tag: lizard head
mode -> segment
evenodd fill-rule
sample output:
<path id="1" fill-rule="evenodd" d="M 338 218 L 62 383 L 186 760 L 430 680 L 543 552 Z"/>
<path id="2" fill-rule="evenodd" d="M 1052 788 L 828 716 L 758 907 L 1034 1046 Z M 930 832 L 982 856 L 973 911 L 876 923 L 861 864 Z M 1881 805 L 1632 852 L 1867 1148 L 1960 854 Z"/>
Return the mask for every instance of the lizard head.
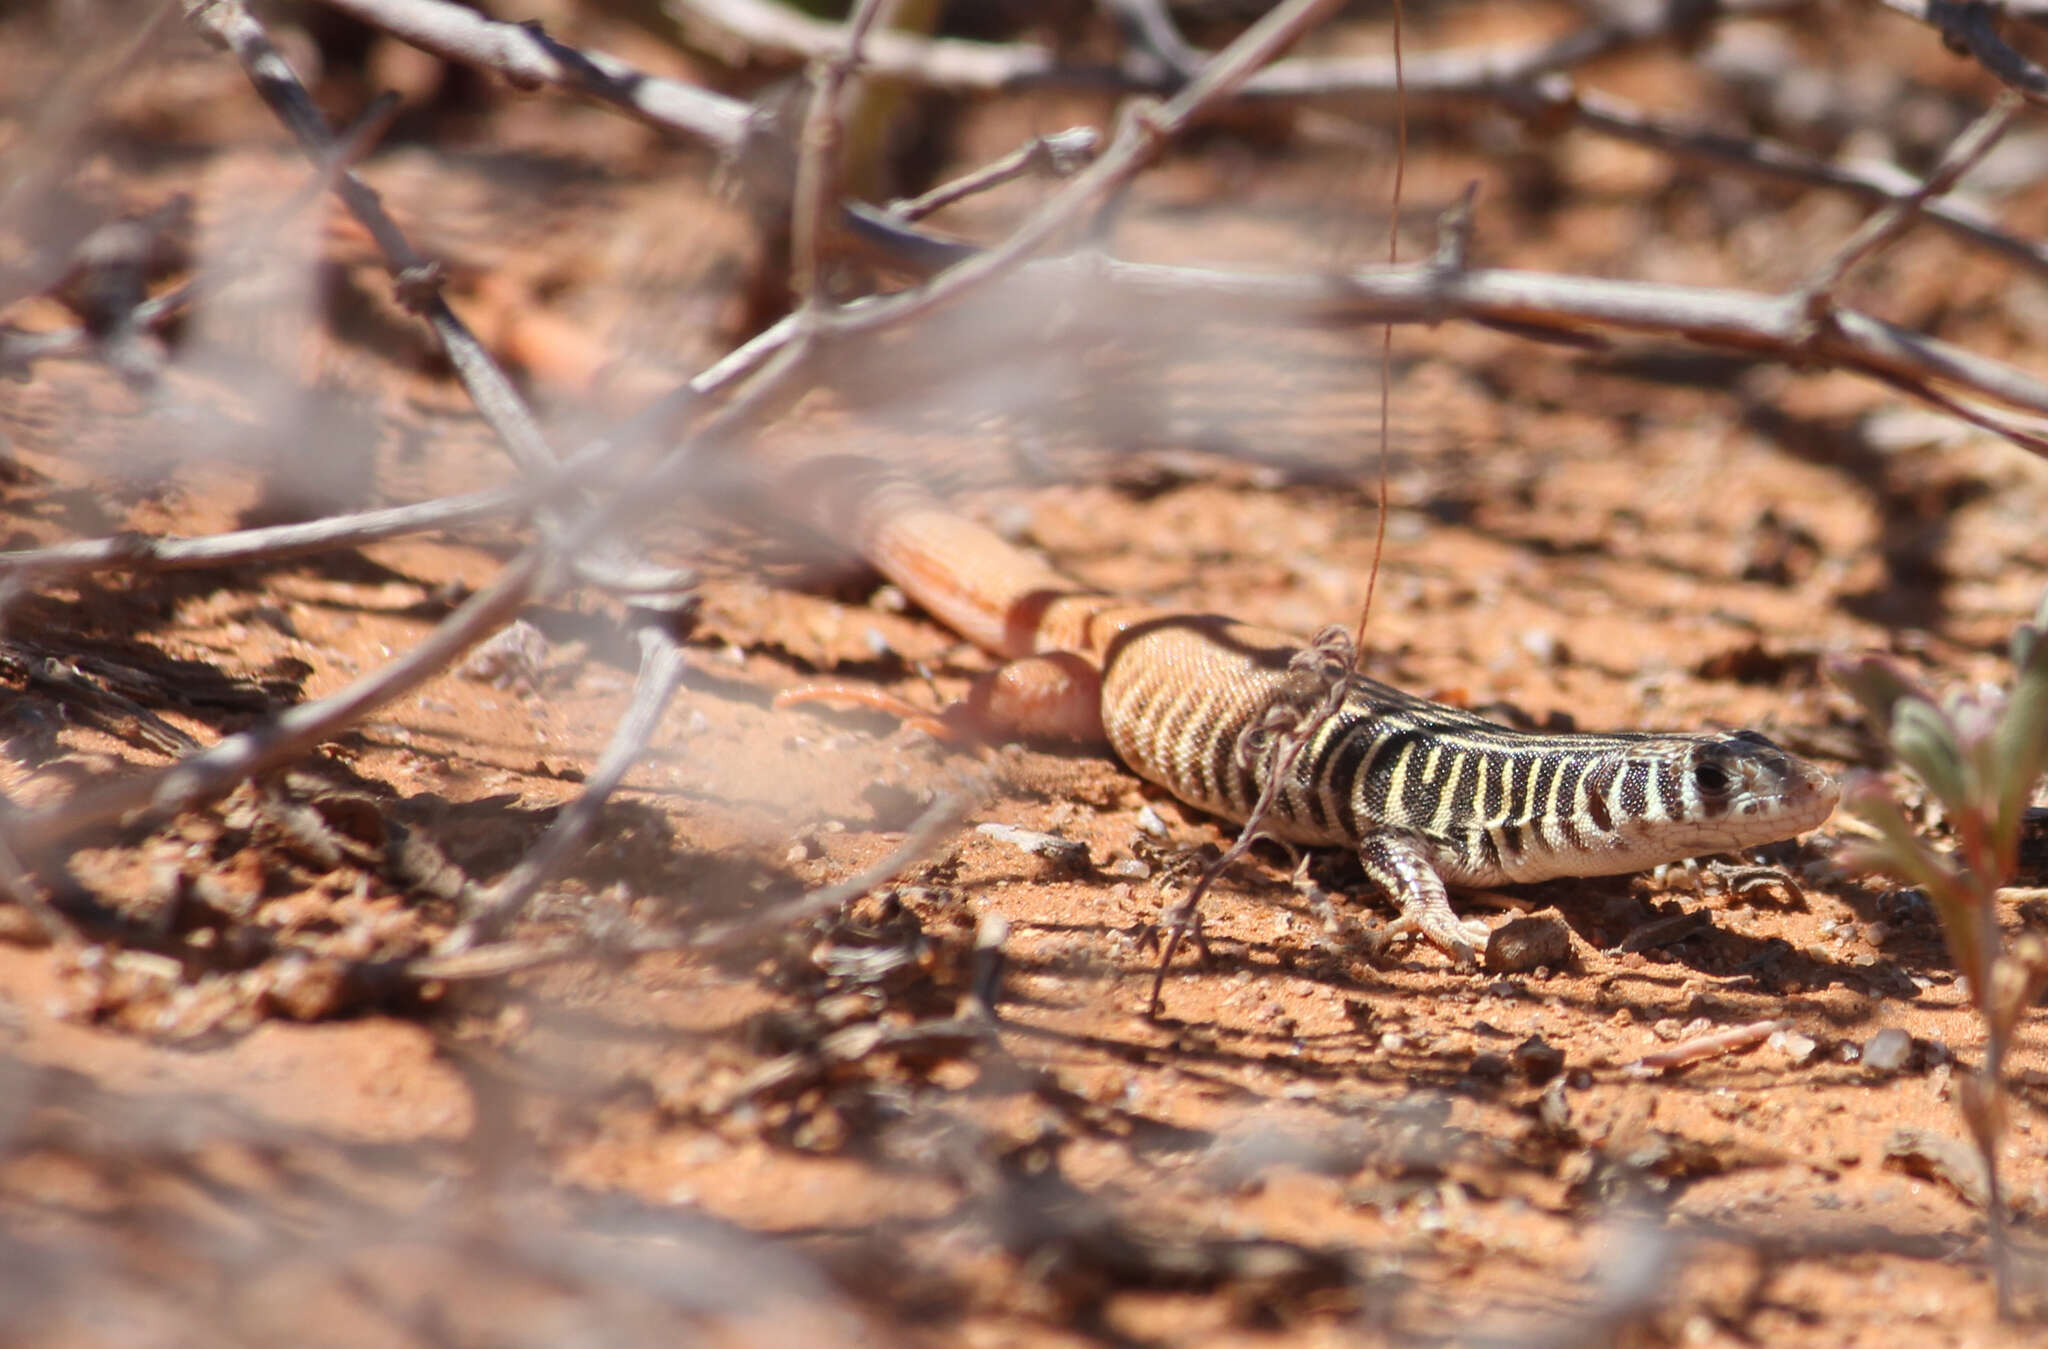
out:
<path id="1" fill-rule="evenodd" d="M 1835 808 L 1841 789 L 1826 772 L 1786 751 L 1758 732 L 1744 730 L 1725 734 L 1690 736 L 1660 743 L 1646 756 L 1649 773 L 1625 768 L 1608 778 L 1614 831 L 1640 865 L 1656 865 L 1706 853 L 1738 850 L 1791 837 L 1823 824 Z M 1638 783 L 1651 788 L 1642 802 L 1612 799 L 1615 792 L 1626 794 Z"/>

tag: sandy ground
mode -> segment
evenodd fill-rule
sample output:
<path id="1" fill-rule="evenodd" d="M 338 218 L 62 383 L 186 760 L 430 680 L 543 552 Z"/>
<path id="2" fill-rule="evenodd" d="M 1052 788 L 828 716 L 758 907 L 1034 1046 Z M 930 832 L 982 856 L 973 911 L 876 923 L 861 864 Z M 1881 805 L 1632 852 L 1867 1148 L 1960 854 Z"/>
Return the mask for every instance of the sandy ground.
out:
<path id="1" fill-rule="evenodd" d="M 706 571 L 681 693 L 591 845 L 511 934 L 569 955 L 507 978 L 406 975 L 574 797 L 631 696 L 635 656 L 617 604 L 574 589 L 531 607 L 518 651 L 432 680 L 283 773 L 198 810 L 101 829 L 43 861 L 84 938 L 52 942 L 18 910 L 0 911 L 0 1274 L 8 1344 L 1174 1343 L 2001 1343 L 1955 1092 L 1983 1042 L 1925 901 L 1832 864 L 1839 826 L 1770 851 L 1804 893 L 1698 894 L 1667 878 L 1557 882 L 1517 894 L 1569 930 L 1569 956 L 1516 975 L 1459 970 L 1425 948 L 1370 961 L 1265 852 L 1238 865 L 1207 904 L 1208 957 L 1181 956 L 1148 1019 L 1156 917 L 1230 834 L 1091 751 L 949 748 L 876 712 L 772 708 L 776 691 L 830 677 L 938 706 L 990 663 L 874 577 L 707 488 L 634 541 Z M 1395 336 L 1386 542 L 1369 636 L 1371 674 L 1501 715 L 1589 729 L 1754 726 L 1840 770 L 1878 762 L 1821 663 L 1832 653 L 1889 650 L 1941 688 L 2003 677 L 2003 640 L 2048 584 L 2048 465 L 1858 379 L 1641 343 L 1586 351 L 1453 324 Z M 1094 585 L 1308 632 L 1356 617 L 1374 561 L 1380 332 L 1253 323 L 1228 313 L 1107 313 L 1089 297 L 1007 290 L 845 360 L 751 452 L 820 441 L 926 462 L 970 510 Z M 173 370 L 149 393 L 86 361 L 45 362 L 0 391 L 0 543 L 15 549 L 126 530 L 187 535 L 504 483 L 512 467 L 398 312 L 361 236 L 314 211 L 266 225 L 305 172 L 230 62 L 187 40 L 105 92 L 39 228 L 192 198 L 199 256 L 254 240 L 235 280 L 173 336 Z M 330 36 L 321 94 L 338 117 L 387 84 L 411 101 L 363 175 L 452 276 L 450 298 L 502 352 L 571 337 L 606 354 L 596 389 L 541 368 L 529 386 L 563 445 L 633 409 L 631 390 L 695 371 L 755 323 L 770 246 L 700 153 L 564 100 L 487 89 L 380 42 L 353 53 Z M 17 805 L 45 803 L 337 689 L 415 645 L 528 536 L 503 522 L 271 565 L 71 578 L 8 596 L 0 781 Z M 1576 132 L 1541 137 L 1441 108 L 1417 113 L 1404 187 L 1409 257 L 1466 182 L 1479 182 L 1478 256 L 1515 267 L 1776 290 L 1797 282 L 1861 217 L 1842 200 L 1705 174 Z M 1139 182 L 1108 239 L 1123 256 L 1260 269 L 1370 260 L 1381 249 L 1391 147 L 1383 108 L 1229 120 Z M 2025 367 L 2040 364 L 2048 289 L 1952 239 L 1918 230 L 1859 273 L 1848 299 Z M 1981 105 L 1988 87 L 1923 31 L 1871 23 L 1830 87 L 1849 107 L 1910 106 L 1932 125 L 1866 146 L 1919 163 Z M 1047 94 L 929 104 L 922 184 L 1109 108 L 1103 99 Z M 699 937 L 857 873 L 893 850 L 934 799 L 966 790 L 974 804 L 933 854 L 839 913 L 708 952 Z M 2034 1020 L 2018 1038 L 2004 1176 L 2024 1234 L 2048 1207 L 2047 1046 Z M 1742 104 L 1706 59 L 1653 48 L 1596 67 L 1602 86 L 1741 125 Z M 7 18 L 0 147 L 26 155 L 66 49 L 47 17 Z M 757 89 L 600 14 L 550 10 L 551 29 L 661 70 Z M 1421 16 L 1413 43 L 1507 38 L 1560 16 L 1477 7 Z M 1764 1020 L 1782 1033 L 1748 1050 L 1663 1074 L 1636 1065 L 1671 1042 Z M 1051 189 L 1032 183 L 971 200 L 938 223 L 992 240 Z M 1053 832 L 1087 849 L 1062 866 L 985 826 Z M 2008 196 L 1999 217 L 2024 237 L 2048 220 L 2048 190 Z M 1360 914 L 1378 912 L 1351 865 L 1333 858 L 1316 875 Z M 27 327 L 67 321 L 51 300 L 8 311 Z M 53 658 L 106 696 L 53 684 Z M 994 975 L 995 1021 L 970 996 Z M 2048 919 L 2016 900 L 2012 930 Z"/>

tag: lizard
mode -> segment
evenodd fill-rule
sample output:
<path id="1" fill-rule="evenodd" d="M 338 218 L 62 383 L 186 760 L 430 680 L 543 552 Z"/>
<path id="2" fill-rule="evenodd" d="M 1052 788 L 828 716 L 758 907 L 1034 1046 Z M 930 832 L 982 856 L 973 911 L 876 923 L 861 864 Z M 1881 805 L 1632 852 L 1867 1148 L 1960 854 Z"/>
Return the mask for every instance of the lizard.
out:
<path id="1" fill-rule="evenodd" d="M 1008 663 L 978 682 L 954 714 L 981 734 L 1106 742 L 1128 769 L 1198 809 L 1242 825 L 1266 792 L 1279 757 L 1245 752 L 1259 730 L 1299 724 L 1309 737 L 1285 762 L 1260 829 L 1291 844 L 1354 849 L 1366 876 L 1401 912 L 1393 932 L 1422 936 L 1463 964 L 1472 962 L 1485 925 L 1458 917 L 1448 890 L 1625 873 L 1786 839 L 1822 825 L 1840 797 L 1831 776 L 1754 731 L 1602 734 L 1523 731 L 1342 669 L 1334 697 L 1297 636 L 1219 615 L 1171 612 L 1091 589 L 949 507 L 930 491 L 873 460 L 850 455 L 813 458 L 787 480 L 811 521 L 852 549 L 946 627 Z M 846 692 L 834 688 L 794 690 L 786 702 Z"/>

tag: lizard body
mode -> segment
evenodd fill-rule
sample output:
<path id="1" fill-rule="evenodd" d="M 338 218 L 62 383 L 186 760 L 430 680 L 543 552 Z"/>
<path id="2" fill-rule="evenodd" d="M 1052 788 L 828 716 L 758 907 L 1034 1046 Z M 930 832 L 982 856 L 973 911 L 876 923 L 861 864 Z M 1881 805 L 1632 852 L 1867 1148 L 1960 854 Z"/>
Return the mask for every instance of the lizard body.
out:
<path id="1" fill-rule="evenodd" d="M 1299 637 L 1221 616 L 1164 612 L 1087 589 L 871 462 L 850 459 L 811 465 L 805 487 L 815 517 L 941 621 L 987 650 L 1015 661 L 972 699 L 985 720 L 1013 733 L 1100 735 L 1130 769 L 1194 806 L 1241 824 L 1264 792 L 1276 758 L 1244 750 L 1261 728 L 1313 725 L 1261 825 L 1266 833 L 1298 844 L 1355 848 L 1369 877 L 1400 905 L 1404 927 L 1467 959 L 1476 930 L 1455 917 L 1445 889 L 1619 873 L 1784 839 L 1822 824 L 1835 806 L 1839 788 L 1826 774 L 1753 732 L 1569 734 L 1517 730 L 1350 673 L 1330 715 L 1304 722 L 1331 678 L 1305 666 Z"/>

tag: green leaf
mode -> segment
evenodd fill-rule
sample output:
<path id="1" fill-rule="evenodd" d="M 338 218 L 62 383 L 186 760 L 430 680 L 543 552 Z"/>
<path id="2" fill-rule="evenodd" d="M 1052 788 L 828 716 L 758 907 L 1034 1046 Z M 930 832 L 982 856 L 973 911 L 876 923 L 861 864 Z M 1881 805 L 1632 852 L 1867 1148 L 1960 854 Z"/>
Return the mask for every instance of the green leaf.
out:
<path id="1" fill-rule="evenodd" d="M 1876 863 L 1875 867 L 1905 884 L 1925 889 L 1940 909 L 1967 896 L 1968 888 L 1948 856 L 1934 852 L 1920 839 L 1900 807 L 1877 778 L 1863 777 L 1851 781 L 1845 800 L 1847 808 L 1879 832 L 1881 840 L 1854 849 L 1858 859 Z"/>
<path id="2" fill-rule="evenodd" d="M 1881 655 L 1865 654 L 1853 657 L 1837 658 L 1827 661 L 1827 672 L 1833 681 L 1857 700 L 1878 732 L 1882 735 L 1891 724 L 1893 706 L 1904 698 L 1917 698 L 1932 705 L 1933 699 L 1916 684 L 1899 663 Z"/>
<path id="3" fill-rule="evenodd" d="M 1977 776 L 1962 749 L 1955 726 L 1944 712 L 1920 697 L 1904 697 L 1893 706 L 1889 742 L 1898 759 L 1918 777 L 1940 801 L 1949 817 L 1958 817 L 1977 808 L 1975 788 Z"/>
<path id="4" fill-rule="evenodd" d="M 1997 797 L 1991 833 L 2001 868 L 2013 866 L 2026 809 L 2036 783 L 2048 768 L 2048 641 L 2039 640 L 2039 631 L 2024 625 L 2015 636 L 2013 646 L 2019 665 L 1993 754 L 1992 789 Z M 2048 615 L 2048 597 L 2044 597 L 2041 614 Z"/>
<path id="5" fill-rule="evenodd" d="M 2048 591 L 2045 591 L 2030 622 L 2022 624 L 2012 635 L 2010 646 L 2013 661 L 2016 667 L 2027 667 L 2044 632 L 2048 632 Z"/>

